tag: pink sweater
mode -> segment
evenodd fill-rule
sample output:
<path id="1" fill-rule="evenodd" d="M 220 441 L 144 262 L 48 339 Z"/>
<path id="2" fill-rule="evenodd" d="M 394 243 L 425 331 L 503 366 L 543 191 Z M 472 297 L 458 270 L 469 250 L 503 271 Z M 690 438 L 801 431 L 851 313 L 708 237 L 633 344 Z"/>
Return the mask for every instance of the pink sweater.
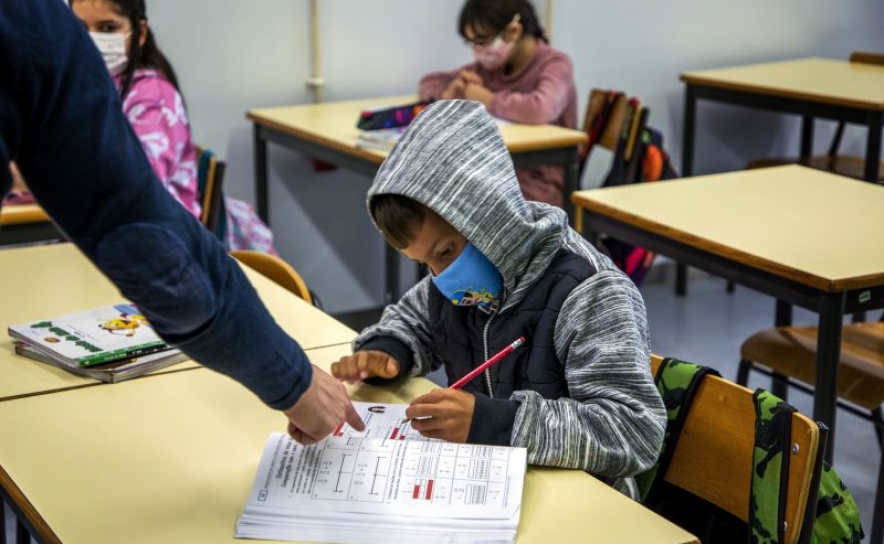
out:
<path id="1" fill-rule="evenodd" d="M 181 95 L 158 71 L 150 69 L 139 69 L 134 72 L 132 84 L 123 102 L 123 110 L 130 124 L 137 135 L 158 179 L 175 198 L 184 205 L 186 209 L 198 219 L 201 214 L 198 192 L 196 153 L 192 142 L 189 124 Z M 120 77 L 114 79 L 120 86 Z"/>
<path id="2" fill-rule="evenodd" d="M 123 102 L 123 110 L 142 146 L 157 177 L 170 193 L 193 215 L 199 220 L 201 213 L 196 155 L 186 111 L 181 95 L 161 73 L 152 69 L 138 69 L 134 72 L 132 84 Z M 260 219 L 248 203 L 225 196 L 226 222 L 225 245 L 228 250 L 249 249 L 275 254 L 272 232 Z M 121 86 L 121 76 L 114 78 L 117 86 Z"/>
<path id="3" fill-rule="evenodd" d="M 485 86 L 495 94 L 489 111 L 493 116 L 515 122 L 530 124 L 553 124 L 569 128 L 576 128 L 578 102 L 571 61 L 566 54 L 553 48 L 544 42 L 538 41 L 535 53 L 517 73 L 506 74 L 501 70 L 491 72 L 484 69 L 477 63 L 472 63 L 453 70 L 429 73 L 420 79 L 419 94 L 422 100 L 437 100 L 443 91 L 462 70 L 474 71 L 481 77 Z M 516 170 L 525 199 L 545 202 L 559 206 L 563 206 L 563 172 L 560 167 L 542 166 L 537 168 Z"/>

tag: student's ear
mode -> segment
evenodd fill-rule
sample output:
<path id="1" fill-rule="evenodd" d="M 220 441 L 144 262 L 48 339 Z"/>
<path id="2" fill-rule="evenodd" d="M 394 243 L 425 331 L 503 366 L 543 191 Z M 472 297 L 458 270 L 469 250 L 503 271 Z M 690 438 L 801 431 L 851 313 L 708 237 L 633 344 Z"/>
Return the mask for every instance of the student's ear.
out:
<path id="1" fill-rule="evenodd" d="M 148 22 L 145 18 L 139 21 L 139 47 L 143 48 L 146 42 L 148 36 L 149 28 Z"/>

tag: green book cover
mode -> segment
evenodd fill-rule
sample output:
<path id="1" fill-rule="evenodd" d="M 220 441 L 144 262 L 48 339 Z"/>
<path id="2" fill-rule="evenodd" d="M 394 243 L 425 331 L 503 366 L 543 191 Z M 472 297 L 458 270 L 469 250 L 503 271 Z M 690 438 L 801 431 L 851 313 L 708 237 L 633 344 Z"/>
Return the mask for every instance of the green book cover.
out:
<path id="1" fill-rule="evenodd" d="M 137 357 L 170 349 L 169 345 L 159 337 L 141 313 L 132 304 L 121 303 L 46 319 L 8 326 L 9 336 L 27 343 L 68 365 L 84 367 L 128 358 Z"/>

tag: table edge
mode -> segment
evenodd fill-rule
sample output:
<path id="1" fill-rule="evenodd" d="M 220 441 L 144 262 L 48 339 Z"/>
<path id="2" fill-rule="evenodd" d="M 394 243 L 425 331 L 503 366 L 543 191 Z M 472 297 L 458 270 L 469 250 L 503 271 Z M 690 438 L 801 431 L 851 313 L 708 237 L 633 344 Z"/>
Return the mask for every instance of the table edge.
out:
<path id="1" fill-rule="evenodd" d="M 679 80 L 690 86 L 715 88 L 751 94 L 770 96 L 816 103 L 846 107 L 870 111 L 884 111 L 884 100 L 875 102 L 823 96 L 816 94 L 804 92 L 788 91 L 774 88 L 751 85 L 705 78 L 696 74 L 688 73 L 683 73 L 679 76 Z"/>
<path id="2" fill-rule="evenodd" d="M 655 221 L 621 210 L 600 202 L 589 200 L 584 196 L 575 193 L 572 200 L 578 213 L 586 211 L 603 215 L 609 218 L 647 231 L 665 235 L 675 242 L 687 244 L 721 257 L 734 260 L 738 263 L 758 269 L 827 293 L 843 293 L 853 289 L 870 288 L 884 284 L 884 273 L 832 280 L 806 272 L 760 257 L 748 254 L 741 250 L 730 247 Z"/>

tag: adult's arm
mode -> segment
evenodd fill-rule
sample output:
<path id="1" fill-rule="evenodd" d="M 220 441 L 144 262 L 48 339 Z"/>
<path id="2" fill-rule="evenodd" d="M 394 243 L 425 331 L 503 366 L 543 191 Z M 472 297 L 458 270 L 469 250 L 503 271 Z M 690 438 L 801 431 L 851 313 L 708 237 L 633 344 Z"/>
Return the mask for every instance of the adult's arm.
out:
<path id="1" fill-rule="evenodd" d="M 73 242 L 144 312 L 159 334 L 198 361 L 243 383 L 268 405 L 281 410 L 293 407 L 310 385 L 315 373 L 302 350 L 274 321 L 239 268 L 216 241 L 156 180 L 139 142 L 123 114 L 112 82 L 88 34 L 63 3 L 56 0 L 26 1 L 0 0 L 0 165 L 0 190 L 9 188 L 8 161 L 15 160 L 42 206 Z"/>

